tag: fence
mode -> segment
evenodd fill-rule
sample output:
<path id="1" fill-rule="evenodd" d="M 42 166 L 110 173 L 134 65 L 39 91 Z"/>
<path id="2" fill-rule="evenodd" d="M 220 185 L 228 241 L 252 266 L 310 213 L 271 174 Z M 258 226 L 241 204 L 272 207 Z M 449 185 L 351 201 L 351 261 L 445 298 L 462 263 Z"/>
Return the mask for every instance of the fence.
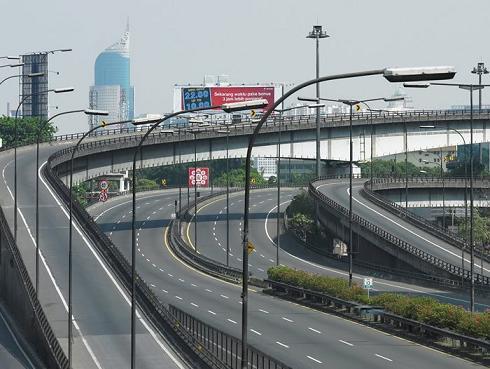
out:
<path id="1" fill-rule="evenodd" d="M 232 369 L 241 369 L 241 340 L 210 326 L 172 305 L 169 305 L 169 310 L 186 330 L 207 349 Z M 266 354 L 250 345 L 248 345 L 247 355 L 248 361 L 247 368 L 254 369 L 291 369 L 290 367 Z"/>
<path id="2" fill-rule="evenodd" d="M 471 278 L 471 274 L 469 270 L 464 270 L 460 267 L 447 262 L 432 255 L 402 240 L 390 233 L 382 229 L 356 214 L 352 214 L 353 222 L 360 226 L 361 230 L 373 233 L 382 239 L 428 263 L 449 273 L 450 274 L 460 278 L 462 277 L 468 280 Z M 349 218 L 349 210 L 337 203 L 315 188 L 315 183 L 323 179 L 324 178 L 319 178 L 310 183 L 309 192 L 313 197 L 322 202 L 325 206 L 334 210 L 340 215 Z M 475 282 L 481 284 L 488 286 L 490 283 L 490 278 L 479 274 L 474 274 Z"/>

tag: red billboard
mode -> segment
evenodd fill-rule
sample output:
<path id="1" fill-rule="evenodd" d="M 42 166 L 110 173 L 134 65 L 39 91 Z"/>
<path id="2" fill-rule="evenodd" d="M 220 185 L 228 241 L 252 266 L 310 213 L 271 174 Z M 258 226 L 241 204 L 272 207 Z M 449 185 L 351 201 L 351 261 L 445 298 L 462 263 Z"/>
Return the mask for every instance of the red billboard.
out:
<path id="1" fill-rule="evenodd" d="M 188 168 L 188 186 L 192 188 L 196 185 L 198 186 L 196 187 L 208 187 L 209 179 L 209 168 L 205 167 L 206 168 L 201 168 L 197 167 L 199 168 Z"/>
<path id="2" fill-rule="evenodd" d="M 182 109 L 192 109 L 202 107 L 218 106 L 227 103 L 241 102 L 251 100 L 264 99 L 268 101 L 269 105 L 274 103 L 275 98 L 274 93 L 275 87 L 271 86 L 216 86 L 214 87 L 191 87 L 182 89 L 181 106 Z"/>

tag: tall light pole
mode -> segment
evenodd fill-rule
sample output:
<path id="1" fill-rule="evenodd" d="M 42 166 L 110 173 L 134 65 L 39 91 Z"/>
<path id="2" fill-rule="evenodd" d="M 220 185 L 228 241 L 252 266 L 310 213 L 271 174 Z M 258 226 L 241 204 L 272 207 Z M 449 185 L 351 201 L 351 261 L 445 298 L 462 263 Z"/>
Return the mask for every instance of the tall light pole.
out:
<path id="1" fill-rule="evenodd" d="M 272 105 L 267 109 L 258 123 L 249 139 L 247 150 L 245 169 L 245 184 L 244 217 L 242 252 L 243 256 L 242 263 L 242 328 L 241 336 L 242 340 L 241 355 L 241 368 L 246 369 L 248 366 L 248 293 L 248 252 L 247 247 L 248 243 L 249 223 L 250 190 L 251 180 L 251 156 L 253 147 L 257 136 L 261 128 L 267 119 L 271 114 L 284 100 L 300 90 L 314 84 L 327 81 L 374 75 L 383 75 L 388 81 L 393 82 L 415 81 L 431 79 L 448 79 L 453 78 L 456 72 L 453 67 L 431 67 L 427 68 L 389 68 L 358 72 L 326 76 L 307 81 L 298 85 L 287 92 Z"/>
<path id="2" fill-rule="evenodd" d="M 36 147 L 36 174 L 35 172 L 36 180 L 36 200 L 35 231 L 36 259 L 35 257 L 35 276 L 36 296 L 39 292 L 39 256 L 40 252 L 39 237 L 39 175 L 37 172 L 39 169 L 39 149 L 41 133 L 42 133 L 44 129 L 53 119 L 63 115 L 79 113 L 84 113 L 88 115 L 108 115 L 108 113 L 94 110 L 84 109 L 79 110 L 74 110 L 62 112 L 52 116 L 52 117 L 45 121 L 39 123 L 37 128 Z"/>
<path id="3" fill-rule="evenodd" d="M 490 73 L 483 62 L 478 62 L 476 67 L 472 69 L 471 73 L 476 74 L 478 74 L 478 86 L 482 86 L 482 75 L 484 74 L 488 74 Z M 480 87 L 479 92 L 479 112 L 481 112 L 482 102 L 482 90 Z"/>
<path id="4" fill-rule="evenodd" d="M 468 213 L 467 194 L 468 190 L 467 181 L 467 164 L 466 145 L 466 141 L 464 137 L 460 131 L 456 129 L 452 128 L 447 128 L 452 131 L 453 131 L 459 135 L 463 142 L 465 152 L 464 159 L 464 199 L 465 217 L 465 221 L 464 238 L 465 244 L 462 248 L 462 257 L 461 255 L 462 263 L 462 270 L 463 272 L 461 278 L 461 282 L 462 288 L 464 285 L 464 272 L 465 268 L 464 257 L 465 247 L 468 241 Z M 418 128 L 425 129 L 433 129 L 436 127 L 433 125 L 423 125 Z"/>
<path id="5" fill-rule="evenodd" d="M 227 172 L 226 179 L 226 265 L 229 266 L 229 255 L 230 251 L 229 244 L 229 134 L 230 132 L 228 126 L 226 130 L 218 130 L 217 133 L 226 133 L 226 174 Z"/>
<path id="6" fill-rule="evenodd" d="M 228 113 L 259 108 L 264 108 L 268 104 L 267 100 L 259 99 L 261 100 L 252 100 L 235 103 L 229 103 L 221 105 L 208 107 L 204 107 L 186 110 L 182 110 L 168 115 L 159 119 L 154 119 L 153 124 L 146 132 L 143 136 L 134 152 L 132 172 L 132 234 L 131 243 L 132 247 L 131 252 L 132 278 L 131 276 L 131 369 L 135 369 L 135 349 L 136 339 L 135 334 L 136 312 L 136 239 L 136 189 L 135 185 L 136 179 L 136 164 L 137 156 L 141 151 L 143 144 L 151 132 L 159 126 L 163 122 L 169 119 L 182 114 L 215 109 L 220 109 Z M 133 120 L 133 125 L 143 124 L 147 124 L 148 120 L 144 121 Z"/>
<path id="7" fill-rule="evenodd" d="M 453 83 L 430 83 L 426 84 L 404 84 L 405 87 L 423 88 L 427 88 L 432 85 L 438 86 L 455 87 L 468 91 L 470 96 L 470 170 L 470 230 L 469 234 L 470 244 L 470 311 L 474 311 L 475 298 L 474 275 L 474 230 L 473 232 L 474 225 L 474 207 L 473 184 L 473 135 L 473 127 L 474 123 L 473 114 L 473 91 L 482 89 L 485 87 L 490 87 L 490 85 L 457 84 Z"/>
<path id="8" fill-rule="evenodd" d="M 41 91 L 24 96 L 18 105 L 15 115 L 14 128 L 14 240 L 17 241 L 17 222 L 17 205 L 18 201 L 17 190 L 17 157 L 18 135 L 18 113 L 20 108 L 25 101 L 29 98 L 35 95 L 52 92 L 57 93 L 64 93 L 73 91 L 75 89 L 71 88 L 62 88 L 52 89 Z M 40 76 L 45 75 L 42 73 L 35 73 L 36 76 Z"/>
<path id="9" fill-rule="evenodd" d="M 375 98 L 360 100 L 333 99 L 321 98 L 315 99 L 299 97 L 298 100 L 303 101 L 325 101 L 338 102 L 349 106 L 349 244 L 348 242 L 349 248 L 348 252 L 349 258 L 349 286 L 352 286 L 353 272 L 353 234 L 352 230 L 353 216 L 352 204 L 353 196 L 352 192 L 353 190 L 353 129 L 352 125 L 353 109 L 353 105 L 365 104 L 369 108 L 367 102 L 382 101 L 395 101 L 400 99 L 398 98 Z"/>

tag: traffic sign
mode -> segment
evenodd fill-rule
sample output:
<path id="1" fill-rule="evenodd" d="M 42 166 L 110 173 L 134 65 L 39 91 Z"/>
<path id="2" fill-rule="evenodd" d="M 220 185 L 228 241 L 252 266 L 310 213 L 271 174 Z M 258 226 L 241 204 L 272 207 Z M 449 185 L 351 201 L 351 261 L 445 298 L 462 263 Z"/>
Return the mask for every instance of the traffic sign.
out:
<path id="1" fill-rule="evenodd" d="M 373 279 L 371 278 L 364 278 L 363 283 L 363 288 L 366 289 L 372 289 L 373 287 Z"/>
<path id="2" fill-rule="evenodd" d="M 367 289 L 368 297 L 369 299 L 369 295 L 370 291 L 373 287 L 373 279 L 371 278 L 364 278 L 363 283 L 363 288 L 366 289 Z"/>
<path id="3" fill-rule="evenodd" d="M 255 249 L 255 247 L 251 241 L 247 241 L 247 253 L 250 255 Z"/>
<path id="4" fill-rule="evenodd" d="M 251 118 L 254 118 L 256 115 L 256 111 L 255 110 L 251 110 L 251 114 L 250 112 Z"/>
<path id="5" fill-rule="evenodd" d="M 108 199 L 108 194 L 106 190 L 102 190 L 99 195 L 99 201 L 102 202 L 106 202 Z"/>
<path id="6" fill-rule="evenodd" d="M 361 110 L 361 105 L 360 104 L 356 104 L 355 107 L 355 111 L 358 112 Z"/>
<path id="7" fill-rule="evenodd" d="M 109 187 L 109 182 L 106 180 L 102 180 L 99 182 L 99 186 L 101 190 L 107 190 Z"/>
<path id="8" fill-rule="evenodd" d="M 209 179 L 209 168 L 205 167 L 206 168 L 188 168 L 188 186 L 191 187 L 197 186 L 198 187 L 208 187 Z"/>
<path id="9" fill-rule="evenodd" d="M 167 179 L 163 178 L 162 180 L 161 178 L 161 184 L 164 186 L 168 185 L 167 184 Z"/>

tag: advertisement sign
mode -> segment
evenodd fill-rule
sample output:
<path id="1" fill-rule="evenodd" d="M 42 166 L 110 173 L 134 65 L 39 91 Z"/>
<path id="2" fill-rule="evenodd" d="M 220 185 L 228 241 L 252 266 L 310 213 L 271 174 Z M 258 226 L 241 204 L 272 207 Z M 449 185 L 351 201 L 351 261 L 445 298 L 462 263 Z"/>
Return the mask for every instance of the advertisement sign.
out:
<path id="1" fill-rule="evenodd" d="M 198 187 L 208 187 L 209 179 L 209 168 L 201 168 L 197 167 L 199 168 L 188 168 L 188 186 L 192 188 L 196 185 Z"/>
<path id="2" fill-rule="evenodd" d="M 227 103 L 241 102 L 251 100 L 263 99 L 267 100 L 269 104 L 273 104 L 275 97 L 275 87 L 271 86 L 217 86 L 213 87 L 188 87 L 182 88 L 181 94 L 181 108 L 186 110 L 204 107 L 218 106 Z"/>

